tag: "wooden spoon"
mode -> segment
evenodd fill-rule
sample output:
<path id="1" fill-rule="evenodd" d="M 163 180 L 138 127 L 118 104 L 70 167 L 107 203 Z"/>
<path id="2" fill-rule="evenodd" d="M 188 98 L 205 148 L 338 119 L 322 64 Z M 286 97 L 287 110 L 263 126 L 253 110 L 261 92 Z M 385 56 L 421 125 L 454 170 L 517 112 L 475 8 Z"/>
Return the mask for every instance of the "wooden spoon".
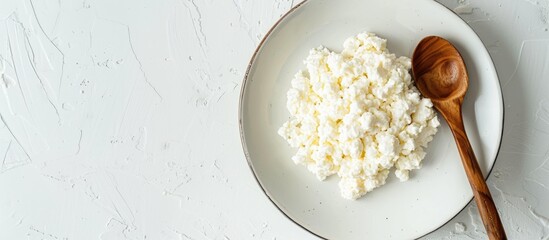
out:
<path id="1" fill-rule="evenodd" d="M 491 239 L 506 239 L 506 235 L 494 203 L 479 166 L 465 131 L 462 116 L 461 106 L 468 87 L 468 77 L 465 65 L 461 56 L 455 47 L 449 42 L 441 37 L 433 36 L 429 36 L 420 41 L 413 54 L 412 61 L 412 70 L 416 85 L 422 95 L 432 100 L 434 106 L 442 115 L 447 121 L 455 139 L 465 170 L 468 179 L 473 191 L 474 195 L 480 214 L 490 240 Z"/>

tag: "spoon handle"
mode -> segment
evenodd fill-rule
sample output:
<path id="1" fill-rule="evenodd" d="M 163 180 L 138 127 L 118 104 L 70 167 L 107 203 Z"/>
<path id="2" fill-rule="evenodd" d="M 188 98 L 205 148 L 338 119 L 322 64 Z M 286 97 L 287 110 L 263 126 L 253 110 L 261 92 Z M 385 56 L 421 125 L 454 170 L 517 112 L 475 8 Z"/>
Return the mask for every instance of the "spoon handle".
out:
<path id="1" fill-rule="evenodd" d="M 474 196 L 476 202 L 484 225 L 490 240 L 494 240 L 507 239 L 504 229 L 498 214 L 497 210 L 478 163 L 470 143 L 466 134 L 463 122 L 461 109 L 458 105 L 458 111 L 451 114 L 455 117 L 445 117 L 451 129 L 458 148 L 467 177 L 472 188 Z"/>

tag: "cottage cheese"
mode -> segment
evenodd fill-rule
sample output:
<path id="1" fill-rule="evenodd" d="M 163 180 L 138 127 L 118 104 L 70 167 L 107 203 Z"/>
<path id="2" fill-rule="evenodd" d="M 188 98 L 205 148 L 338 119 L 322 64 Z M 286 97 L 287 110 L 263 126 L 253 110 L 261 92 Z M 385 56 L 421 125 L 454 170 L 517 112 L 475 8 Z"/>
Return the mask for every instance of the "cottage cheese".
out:
<path id="1" fill-rule="evenodd" d="M 345 40 L 342 53 L 335 53 L 323 47 L 312 49 L 305 61 L 306 69 L 297 73 L 291 83 L 291 87 L 287 93 L 287 107 L 292 117 L 277 132 L 298 152 L 291 158 L 295 163 L 304 166 L 320 180 L 336 173 L 341 178 L 339 185 L 343 198 L 356 199 L 385 183 L 390 171 L 394 166 L 396 175 L 402 182 L 408 179 L 410 170 L 419 169 L 426 154 L 424 150 L 437 131 L 439 122 L 429 99 L 423 98 L 413 84 L 409 72 L 412 63 L 408 57 L 397 57 L 386 49 L 386 40 L 371 33 L 363 33 Z"/>

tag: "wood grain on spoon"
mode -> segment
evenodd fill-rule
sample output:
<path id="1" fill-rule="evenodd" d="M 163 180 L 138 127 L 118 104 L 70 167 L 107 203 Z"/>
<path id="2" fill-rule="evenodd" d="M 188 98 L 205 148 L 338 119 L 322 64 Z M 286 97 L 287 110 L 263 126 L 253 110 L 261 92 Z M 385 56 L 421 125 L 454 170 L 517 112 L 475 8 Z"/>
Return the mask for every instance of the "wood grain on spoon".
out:
<path id="1" fill-rule="evenodd" d="M 484 225 L 486 229 L 489 239 L 507 239 L 505 232 L 496 208 L 477 161 L 474 153 L 466 134 L 463 122 L 461 106 L 468 87 L 468 78 L 466 68 L 462 58 L 458 51 L 451 43 L 444 39 L 436 36 L 429 36 L 420 41 L 414 52 L 412 59 L 412 70 L 417 88 L 426 97 L 431 99 L 435 107 L 447 121 L 452 131 L 455 140 L 470 184 Z"/>

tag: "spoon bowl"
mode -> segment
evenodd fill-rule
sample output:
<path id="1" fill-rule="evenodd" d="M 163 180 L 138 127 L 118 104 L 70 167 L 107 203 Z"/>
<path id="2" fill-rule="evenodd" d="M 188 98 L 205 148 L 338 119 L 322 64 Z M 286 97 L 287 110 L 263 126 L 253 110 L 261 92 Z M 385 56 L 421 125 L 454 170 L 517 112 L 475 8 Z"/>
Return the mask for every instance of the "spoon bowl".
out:
<path id="1" fill-rule="evenodd" d="M 416 85 L 423 95 L 429 98 L 433 101 L 441 101 L 456 98 L 465 95 L 468 87 L 468 78 L 465 65 L 461 56 L 454 46 L 444 39 L 436 36 L 431 36 L 425 38 L 419 43 L 414 52 L 412 70 L 415 77 Z"/>
<path id="2" fill-rule="evenodd" d="M 439 111 L 448 123 L 456 142 L 461 159 L 484 225 L 490 240 L 506 239 L 505 232 L 489 190 L 484 179 L 480 168 L 466 133 L 463 122 L 462 111 L 462 103 L 468 87 L 468 76 L 464 62 L 458 50 L 447 40 L 436 36 L 429 36 L 420 41 L 413 54 L 412 59 L 412 71 L 415 81 L 417 87 L 423 96 L 431 99 L 435 108 Z"/>

